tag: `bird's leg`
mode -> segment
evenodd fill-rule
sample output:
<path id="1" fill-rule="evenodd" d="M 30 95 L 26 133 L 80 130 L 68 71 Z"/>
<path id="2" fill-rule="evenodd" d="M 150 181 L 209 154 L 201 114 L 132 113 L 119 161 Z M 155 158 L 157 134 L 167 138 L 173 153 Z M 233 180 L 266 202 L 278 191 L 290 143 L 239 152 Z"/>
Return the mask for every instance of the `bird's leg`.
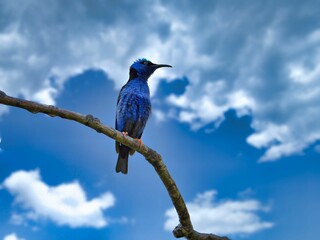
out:
<path id="1" fill-rule="evenodd" d="M 137 140 L 139 144 L 139 147 L 140 149 L 143 144 L 142 140 L 138 138 L 135 138 L 136 142 Z M 128 133 L 129 132 L 121 132 L 123 136 L 126 136 L 124 137 L 129 136 Z"/>
<path id="2" fill-rule="evenodd" d="M 137 140 L 139 144 L 139 147 L 140 149 L 143 144 L 142 140 L 137 138 L 135 138 L 136 142 Z"/>
<path id="3" fill-rule="evenodd" d="M 128 132 L 121 132 L 124 136 L 128 136 Z"/>

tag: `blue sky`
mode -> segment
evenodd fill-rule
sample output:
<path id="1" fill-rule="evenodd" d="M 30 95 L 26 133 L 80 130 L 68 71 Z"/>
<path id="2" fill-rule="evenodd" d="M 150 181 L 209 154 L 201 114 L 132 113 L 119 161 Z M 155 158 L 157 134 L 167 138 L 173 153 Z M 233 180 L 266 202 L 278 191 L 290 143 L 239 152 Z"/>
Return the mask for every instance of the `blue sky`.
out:
<path id="1" fill-rule="evenodd" d="M 0 89 L 8 94 L 96 116 L 107 125 L 113 126 L 118 91 L 128 78 L 129 65 L 137 58 L 145 57 L 157 63 L 168 63 L 174 68 L 158 70 L 150 79 L 153 113 L 143 135 L 143 142 L 160 153 L 177 183 L 188 205 L 196 230 L 228 235 L 234 239 L 315 239 L 318 235 L 320 184 L 319 154 L 320 150 L 319 98 L 320 88 L 320 29 L 318 9 L 319 1 L 217 1 L 141 1 L 137 2 L 119 1 L 18 1 L 1 0 L 0 6 Z M 130 157 L 128 176 L 115 173 L 116 154 L 113 141 L 79 124 L 38 114 L 34 115 L 22 110 L 0 106 L 0 240 L 77 239 L 173 239 L 171 231 L 178 222 L 167 193 L 150 165 L 138 154 Z"/>

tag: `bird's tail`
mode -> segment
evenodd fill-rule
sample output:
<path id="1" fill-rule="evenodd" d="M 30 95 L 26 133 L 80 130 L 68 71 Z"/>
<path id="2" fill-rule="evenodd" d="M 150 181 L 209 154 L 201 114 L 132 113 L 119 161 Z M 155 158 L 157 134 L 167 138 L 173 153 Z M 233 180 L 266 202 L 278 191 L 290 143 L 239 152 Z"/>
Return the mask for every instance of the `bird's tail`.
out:
<path id="1" fill-rule="evenodd" d="M 127 146 L 120 145 L 119 147 L 119 151 L 118 158 L 116 166 L 116 172 L 122 172 L 123 174 L 127 174 L 128 170 L 128 160 L 130 148 L 126 147 Z"/>

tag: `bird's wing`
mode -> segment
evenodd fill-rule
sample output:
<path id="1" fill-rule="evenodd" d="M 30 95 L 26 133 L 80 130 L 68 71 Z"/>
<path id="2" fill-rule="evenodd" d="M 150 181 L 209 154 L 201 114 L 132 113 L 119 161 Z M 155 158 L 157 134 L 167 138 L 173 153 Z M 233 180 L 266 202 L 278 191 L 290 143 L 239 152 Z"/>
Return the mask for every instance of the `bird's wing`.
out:
<path id="1" fill-rule="evenodd" d="M 146 122 L 144 121 L 139 120 L 135 122 L 134 123 L 131 127 L 132 127 L 131 133 L 130 131 L 129 135 L 134 137 L 135 138 L 140 139 L 142 135 Z M 135 151 L 134 149 L 130 149 L 129 154 L 132 155 L 136 152 Z"/>
<path id="2" fill-rule="evenodd" d="M 135 122 L 130 126 L 131 128 L 129 134 L 129 136 L 132 136 L 134 138 L 140 138 L 144 130 L 146 123 L 146 121 L 141 119 L 139 119 L 139 120 Z"/>
<path id="3" fill-rule="evenodd" d="M 115 129 L 119 131 L 121 131 L 120 126 L 118 124 L 118 114 L 116 114 L 115 123 Z M 122 92 L 124 88 L 127 85 L 125 84 L 121 89 L 118 96 L 117 103 L 117 109 L 118 107 L 118 106 Z M 120 143 L 116 141 L 115 144 L 115 148 L 117 153 L 119 153 L 119 151 Z"/>
<path id="4" fill-rule="evenodd" d="M 118 95 L 117 104 L 119 103 L 120 98 L 122 94 L 122 92 L 126 86 L 128 82 L 124 85 L 123 85 Z"/>

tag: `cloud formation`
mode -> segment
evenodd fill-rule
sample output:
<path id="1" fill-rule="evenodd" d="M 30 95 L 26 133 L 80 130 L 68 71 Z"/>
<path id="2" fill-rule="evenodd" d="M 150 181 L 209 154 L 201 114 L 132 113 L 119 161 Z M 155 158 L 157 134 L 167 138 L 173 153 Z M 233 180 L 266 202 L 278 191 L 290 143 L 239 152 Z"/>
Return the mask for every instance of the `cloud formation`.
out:
<path id="1" fill-rule="evenodd" d="M 260 204 L 257 200 L 226 200 L 219 203 L 216 199 L 217 191 L 207 191 L 198 195 L 192 202 L 186 203 L 194 226 L 197 231 L 208 233 L 213 233 L 222 235 L 239 234 L 251 234 L 258 231 L 272 227 L 274 223 L 261 221 L 257 214 L 258 211 L 266 211 L 267 209 Z M 165 214 L 167 218 L 165 225 L 165 230 L 170 231 L 176 227 L 179 222 L 177 214 L 174 208 L 167 210 Z"/>
<path id="2" fill-rule="evenodd" d="M 85 1 L 44 1 L 27 0 L 22 4 L 15 1 L 5 0 L 0 2 L 0 15 L 3 20 L 0 25 L 0 88 L 10 94 L 50 104 L 54 103 L 68 78 L 90 68 L 103 69 L 119 88 L 128 79 L 128 67 L 135 58 L 146 57 L 156 62 L 169 63 L 174 66 L 174 71 L 162 71 L 157 73 L 150 82 L 152 92 L 155 92 L 160 78 L 166 77 L 168 81 L 177 77 L 185 77 L 191 82 L 182 96 L 170 95 L 167 99 L 170 115 L 179 121 L 188 123 L 194 131 L 212 125 L 217 127 L 224 119 L 224 113 L 230 109 L 235 109 L 239 116 L 249 114 L 253 116 L 252 127 L 255 131 L 246 141 L 254 147 L 265 149 L 265 153 L 259 161 L 273 161 L 285 156 L 300 153 L 311 144 L 320 139 L 320 125 L 316 123 L 319 118 L 320 88 L 319 82 L 320 72 L 320 41 L 319 14 L 314 8 L 316 0 L 308 0 L 303 2 L 283 0 L 265 3 L 252 0 L 246 0 L 246 4 L 235 2 L 231 5 L 224 1 L 216 1 L 204 4 L 191 1 L 141 1 L 137 2 L 123 1 L 112 2 L 98 1 L 93 3 Z M 162 120 L 167 113 L 158 111 L 156 115 Z M 1 107 L 0 113 L 8 110 Z"/>
<path id="3" fill-rule="evenodd" d="M 5 240 L 25 240 L 22 238 L 18 238 L 16 234 L 14 233 L 10 233 L 12 234 L 7 235 L 2 239 Z"/>
<path id="4" fill-rule="evenodd" d="M 185 72 L 190 82 L 186 92 L 180 96 L 170 95 L 166 100 L 175 110 L 174 118 L 187 123 L 195 130 L 213 125 L 218 126 L 224 119 L 225 112 L 231 109 L 235 109 L 239 117 L 245 114 L 253 115 L 252 127 L 255 132 L 247 138 L 247 142 L 257 148 L 261 148 L 266 150 L 260 161 L 272 161 L 294 154 L 299 154 L 311 144 L 320 139 L 320 126 L 317 122 L 320 110 L 320 85 L 318 80 L 320 76 L 319 66 L 320 52 L 319 46 L 320 40 L 320 29 L 316 23 L 320 17 L 313 9 L 314 1 L 307 1 L 303 4 L 296 2 L 292 4 L 288 1 L 282 0 L 266 4 L 254 1 L 245 1 L 250 4 L 235 3 L 231 6 L 226 3 L 214 2 L 211 6 L 198 4 L 196 8 L 190 2 L 186 2 L 180 11 L 175 3 L 167 8 L 179 14 L 175 18 L 188 20 L 181 22 L 183 31 L 180 39 L 189 39 L 189 45 L 195 47 L 195 57 L 182 60 L 182 64 L 189 67 Z M 196 16 L 201 12 L 201 17 Z"/>
<path id="5" fill-rule="evenodd" d="M 154 60 L 163 60 L 158 57 L 162 49 L 159 45 L 160 38 L 164 38 L 169 28 L 168 23 L 151 13 L 155 11 L 152 2 L 133 2 L 123 1 L 111 2 L 97 1 L 93 3 L 84 1 L 68 1 L 68 3 L 51 0 L 45 3 L 40 1 L 27 0 L 22 4 L 7 0 L 0 2 L 0 14 L 2 21 L 0 28 L 0 85 L 2 90 L 11 95 L 15 96 L 19 95 L 29 99 L 49 104 L 54 104 L 55 98 L 61 90 L 65 81 L 72 76 L 79 74 L 88 69 L 95 68 L 101 69 L 108 73 L 109 77 L 113 79 L 119 88 L 128 78 L 129 67 L 133 60 L 141 56 L 150 57 Z M 155 52 L 150 42 L 156 38 L 157 50 Z M 130 9 L 136 10 L 127 14 Z M 143 10 L 149 8 L 149 13 Z"/>
<path id="6" fill-rule="evenodd" d="M 20 208 L 26 211 L 21 214 L 15 214 L 14 219 L 18 219 L 21 224 L 25 220 L 38 221 L 40 218 L 49 219 L 59 225 L 66 225 L 72 227 L 91 227 L 100 228 L 108 225 L 108 220 L 103 216 L 103 211 L 111 207 L 115 204 L 115 198 L 112 193 L 107 192 L 98 197 L 88 200 L 84 191 L 78 182 L 65 183 L 55 186 L 50 186 L 41 180 L 40 172 L 37 169 L 32 171 L 19 171 L 12 173 L 9 177 L 5 179 L 2 185 L 13 195 L 15 204 L 20 206 Z"/>

